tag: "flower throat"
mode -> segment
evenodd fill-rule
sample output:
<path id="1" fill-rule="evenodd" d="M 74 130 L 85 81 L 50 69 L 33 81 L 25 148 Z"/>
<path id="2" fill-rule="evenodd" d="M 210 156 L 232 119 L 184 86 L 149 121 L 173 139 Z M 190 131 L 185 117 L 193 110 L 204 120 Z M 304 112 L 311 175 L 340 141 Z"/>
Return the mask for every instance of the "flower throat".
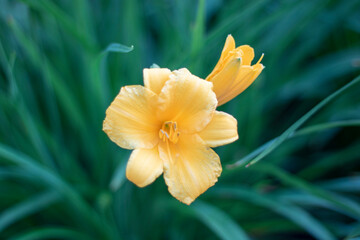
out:
<path id="1" fill-rule="evenodd" d="M 173 143 L 177 143 L 179 138 L 180 133 L 177 127 L 177 122 L 167 121 L 163 123 L 162 127 L 159 132 L 159 138 L 165 142 L 168 140 Z"/>

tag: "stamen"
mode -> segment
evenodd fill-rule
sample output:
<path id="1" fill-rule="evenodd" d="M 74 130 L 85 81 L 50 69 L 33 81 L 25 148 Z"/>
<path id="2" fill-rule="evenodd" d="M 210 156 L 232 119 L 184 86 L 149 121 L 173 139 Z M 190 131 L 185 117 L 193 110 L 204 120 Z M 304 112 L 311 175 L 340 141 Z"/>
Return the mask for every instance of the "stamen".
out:
<path id="1" fill-rule="evenodd" d="M 162 127 L 159 132 L 159 136 L 161 140 L 165 141 L 169 140 L 173 143 L 177 143 L 180 135 L 180 133 L 177 127 L 177 122 L 167 121 L 165 122 L 164 122 Z"/>
<path id="2" fill-rule="evenodd" d="M 263 52 L 260 58 L 256 64 L 259 64 L 263 58 L 264 57 L 264 53 Z"/>
<path id="3" fill-rule="evenodd" d="M 173 161 L 170 149 L 168 141 L 166 141 L 167 153 L 168 153 L 169 159 L 172 165 L 173 163 L 174 165 L 174 161 Z"/>

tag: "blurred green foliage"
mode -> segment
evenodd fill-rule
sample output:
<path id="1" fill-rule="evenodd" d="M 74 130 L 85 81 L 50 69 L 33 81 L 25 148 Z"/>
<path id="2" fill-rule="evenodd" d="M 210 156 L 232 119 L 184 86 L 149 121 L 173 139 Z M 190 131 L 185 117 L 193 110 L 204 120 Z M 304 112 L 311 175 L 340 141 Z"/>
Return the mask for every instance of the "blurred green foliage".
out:
<path id="1" fill-rule="evenodd" d="M 0 239 L 219 239 L 356 239 L 360 234 L 360 89 L 359 78 L 307 121 L 288 132 L 289 127 L 325 98 L 348 83 L 360 73 L 360 0 L 253 0 L 209 0 L 191 1 L 169 0 L 58 0 L 0 0 Z M 142 69 L 155 63 L 173 70 L 183 67 L 204 78 L 210 73 L 218 59 L 227 34 L 233 34 L 238 45 L 248 44 L 255 48 L 256 60 L 264 53 L 264 71 L 251 87 L 235 99 L 219 108 L 234 115 L 238 119 L 239 140 L 230 145 L 216 149 L 222 160 L 224 171 L 217 184 L 188 207 L 171 197 L 162 178 L 144 189 L 137 188 L 125 179 L 124 172 L 130 152 L 116 147 L 101 130 L 106 108 L 123 85 L 142 84 Z M 274 148 L 261 161 L 247 168 L 242 165 L 235 168 L 226 167 L 242 159 L 245 163 L 270 148 Z M 277 135 L 282 141 L 275 146 Z"/>

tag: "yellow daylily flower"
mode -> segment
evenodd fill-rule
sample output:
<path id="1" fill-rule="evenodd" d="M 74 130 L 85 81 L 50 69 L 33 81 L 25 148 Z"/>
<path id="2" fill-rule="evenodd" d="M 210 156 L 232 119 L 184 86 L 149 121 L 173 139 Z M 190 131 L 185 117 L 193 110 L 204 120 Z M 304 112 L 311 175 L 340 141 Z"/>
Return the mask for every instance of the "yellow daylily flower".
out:
<path id="1" fill-rule="evenodd" d="M 172 72 L 168 69 L 152 68 L 154 69 L 144 69 L 144 87 L 139 85 L 123 87 L 106 112 L 106 117 L 103 124 L 103 129 L 112 141 L 123 148 L 134 149 L 127 164 L 126 174 L 127 178 L 139 187 L 144 187 L 153 182 L 162 172 L 169 191 L 175 198 L 184 203 L 189 204 L 210 187 L 214 185 L 221 173 L 222 169 L 219 157 L 210 147 L 214 147 L 230 143 L 238 139 L 236 119 L 230 115 L 223 112 L 216 111 L 217 101 L 216 96 L 212 89 L 213 84 L 193 75 L 186 69 L 182 69 Z"/>
<path id="2" fill-rule="evenodd" d="M 248 88 L 263 70 L 264 66 L 260 63 L 263 57 L 263 54 L 256 64 L 251 66 L 251 63 L 254 57 L 254 50 L 249 45 L 245 45 L 235 48 L 235 39 L 230 35 L 228 35 L 219 60 L 212 72 L 208 75 L 206 79 L 214 84 L 213 90 L 217 96 L 218 102 L 218 106 L 222 105 L 234 98 Z"/>

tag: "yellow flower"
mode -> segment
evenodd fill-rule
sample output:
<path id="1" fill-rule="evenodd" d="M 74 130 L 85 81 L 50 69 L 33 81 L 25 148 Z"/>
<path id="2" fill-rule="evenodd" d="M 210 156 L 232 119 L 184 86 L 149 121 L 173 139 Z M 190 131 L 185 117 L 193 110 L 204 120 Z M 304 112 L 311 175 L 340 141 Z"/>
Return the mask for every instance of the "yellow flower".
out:
<path id="1" fill-rule="evenodd" d="M 214 84 L 213 90 L 217 96 L 218 102 L 218 106 L 222 105 L 234 98 L 250 86 L 262 71 L 264 67 L 260 62 L 263 58 L 263 54 L 255 65 L 251 66 L 251 62 L 254 57 L 254 50 L 249 45 L 245 45 L 235 48 L 235 43 L 234 38 L 230 35 L 228 35 L 220 58 L 217 64 L 211 73 L 207 77 L 206 79 Z"/>
<path id="2" fill-rule="evenodd" d="M 103 124 L 103 129 L 112 141 L 123 148 L 134 149 L 127 164 L 126 174 L 127 178 L 138 186 L 143 187 L 151 183 L 164 172 L 164 178 L 170 193 L 181 202 L 189 204 L 216 182 L 222 171 L 219 156 L 210 148 L 230 143 L 237 140 L 237 120 L 230 115 L 223 112 L 215 111 L 217 100 L 212 88 L 213 84 L 193 75 L 186 69 L 182 69 L 172 72 L 168 69 L 153 68 L 155 69 L 144 69 L 144 87 L 139 85 L 123 87 L 106 112 L 106 117 Z"/>

